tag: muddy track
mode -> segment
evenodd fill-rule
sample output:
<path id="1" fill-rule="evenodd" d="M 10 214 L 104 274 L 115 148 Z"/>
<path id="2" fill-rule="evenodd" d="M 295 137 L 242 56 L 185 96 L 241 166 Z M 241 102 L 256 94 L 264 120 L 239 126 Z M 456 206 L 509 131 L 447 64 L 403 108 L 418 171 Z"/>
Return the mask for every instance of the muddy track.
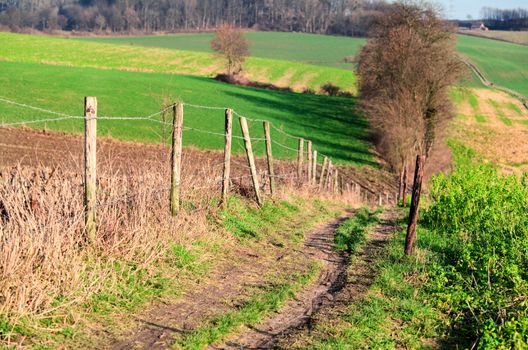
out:
<path id="1" fill-rule="evenodd" d="M 322 305 L 323 301 L 343 285 L 346 271 L 347 257 L 344 253 L 338 253 L 333 248 L 333 240 L 335 229 L 353 213 L 351 211 L 348 215 L 335 220 L 308 233 L 302 248 L 292 252 L 277 251 L 277 256 L 264 260 L 248 251 L 242 262 L 234 266 L 228 263 L 221 267 L 207 283 L 186 294 L 177 303 L 170 305 L 158 305 L 142 317 L 137 319 L 138 329 L 107 347 L 114 349 L 165 349 L 173 346 L 173 334 L 190 332 L 202 322 L 233 309 L 244 298 L 245 286 L 263 284 L 262 276 L 271 271 L 278 273 L 296 273 L 314 260 L 319 261 L 322 265 L 321 273 L 316 283 L 300 293 L 295 300 L 288 304 L 279 315 L 284 315 L 283 319 L 275 319 L 267 328 L 272 330 L 269 335 L 254 328 L 254 333 L 249 336 L 252 341 L 264 344 L 282 334 L 284 330 L 294 328 L 306 322 L 310 315 Z M 284 254 L 291 254 L 294 264 L 280 267 L 278 261 L 286 260 Z M 238 348 L 242 345 L 234 344 L 229 348 Z"/>
<path id="2" fill-rule="evenodd" d="M 375 267 L 376 259 L 391 236 L 395 228 L 394 224 L 397 213 L 393 211 L 388 211 L 383 214 L 381 223 L 370 232 L 366 243 L 354 260 L 353 265 L 347 266 L 350 258 L 333 250 L 333 230 L 324 231 L 320 236 L 310 238 L 305 245 L 309 247 L 315 247 L 316 254 L 321 254 L 317 258 L 325 260 L 326 264 L 317 283 L 300 293 L 295 301 L 291 302 L 273 317 L 252 328 L 248 328 L 239 335 L 216 347 L 209 347 L 213 349 L 290 349 L 296 347 L 310 332 L 319 319 L 332 319 L 338 315 L 341 309 L 364 296 L 377 274 Z"/>
<path id="3" fill-rule="evenodd" d="M 400 216 L 399 210 L 389 209 L 382 214 L 380 223 L 369 232 L 366 243 L 357 255 L 353 257 L 353 261 L 347 270 L 346 281 L 340 290 L 320 308 L 319 312 L 313 314 L 306 322 L 295 329 L 288 332 L 274 341 L 271 347 L 275 349 L 304 349 L 308 345 L 303 342 L 312 335 L 318 336 L 312 332 L 318 324 L 323 322 L 328 323 L 338 318 L 352 303 L 359 302 L 365 296 L 378 274 L 378 268 L 376 264 L 393 234 L 397 228 L 397 222 Z"/>
<path id="4" fill-rule="evenodd" d="M 277 314 L 254 327 L 245 327 L 239 335 L 235 336 L 219 346 L 210 346 L 209 349 L 263 349 L 272 347 L 276 341 L 289 332 L 309 322 L 313 314 L 318 310 L 329 300 L 333 300 L 333 295 L 346 284 L 346 270 L 349 258 L 344 252 L 339 252 L 334 249 L 334 237 L 335 231 L 346 218 L 342 218 L 318 231 L 313 232 L 308 236 L 304 245 L 304 254 L 309 258 L 320 262 L 322 266 L 318 279 L 307 288 L 296 295 L 295 299 L 287 303 Z"/>

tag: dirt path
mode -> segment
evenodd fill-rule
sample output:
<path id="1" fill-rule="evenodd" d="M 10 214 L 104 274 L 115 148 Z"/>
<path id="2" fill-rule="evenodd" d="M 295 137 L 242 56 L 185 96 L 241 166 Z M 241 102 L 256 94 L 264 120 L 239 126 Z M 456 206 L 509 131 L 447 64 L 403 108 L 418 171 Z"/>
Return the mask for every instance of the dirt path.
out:
<path id="1" fill-rule="evenodd" d="M 366 243 L 358 255 L 353 257 L 353 264 L 347 268 L 348 257 L 333 250 L 333 230 L 326 230 L 322 235 L 309 239 L 306 244 L 309 249 L 315 248 L 316 257 L 325 261 L 326 265 L 317 283 L 304 291 L 272 318 L 266 320 L 257 326 L 243 330 L 238 336 L 229 340 L 222 345 L 210 349 L 262 349 L 277 348 L 282 349 L 303 348 L 303 339 L 309 335 L 312 328 L 320 320 L 332 320 L 348 305 L 362 297 L 376 277 L 375 261 L 390 238 L 395 228 L 394 223 L 397 216 L 397 212 L 389 210 L 382 215 L 381 223 L 370 232 Z"/>
<path id="2" fill-rule="evenodd" d="M 307 323 L 314 313 L 322 307 L 326 301 L 333 299 L 333 295 L 344 286 L 346 279 L 346 269 L 349 257 L 343 252 L 339 252 L 334 249 L 334 234 L 336 229 L 345 218 L 343 218 L 319 230 L 311 233 L 304 244 L 304 254 L 311 259 L 318 261 L 322 264 L 321 272 L 316 282 L 300 293 L 283 307 L 280 312 L 255 327 L 245 327 L 240 334 L 229 339 L 222 345 L 208 347 L 212 349 L 254 349 L 269 348 L 281 337 L 287 332 Z"/>
<path id="3" fill-rule="evenodd" d="M 335 252 L 332 246 L 334 230 L 350 216 L 345 216 L 322 226 L 308 233 L 304 244 L 301 249 L 287 251 L 279 248 L 267 258 L 254 254 L 250 251 L 240 251 L 241 260 L 234 265 L 227 261 L 207 283 L 186 294 L 177 303 L 170 305 L 157 305 L 137 321 L 139 326 L 133 333 L 113 343 L 109 348 L 116 349 L 165 349 L 171 347 L 173 340 L 172 334 L 186 332 L 194 329 L 202 322 L 232 309 L 244 299 L 251 296 L 244 294 L 246 287 L 263 283 L 263 276 L 268 273 L 295 273 L 309 265 L 310 261 L 317 260 L 323 264 L 322 272 L 316 283 L 300 294 L 294 302 L 287 304 L 288 316 L 281 320 L 276 320 L 269 325 L 277 334 L 281 334 L 282 330 L 298 326 L 315 310 L 321 305 L 323 300 L 343 284 L 347 258 L 344 254 Z M 269 338 L 264 333 L 260 338 L 257 332 L 249 337 L 264 342 Z M 282 261 L 292 261 L 283 264 Z"/>
<path id="4" fill-rule="evenodd" d="M 267 348 L 272 347 L 278 349 L 302 349 L 307 346 L 304 342 L 311 334 L 313 329 L 318 323 L 325 322 L 327 323 L 338 318 L 349 305 L 360 300 L 365 294 L 377 276 L 376 262 L 392 235 L 396 229 L 396 224 L 399 214 L 397 210 L 388 210 L 382 214 L 381 221 L 377 226 L 370 231 L 366 243 L 358 254 L 354 256 L 352 264 L 348 267 L 347 272 L 346 281 L 341 289 L 325 302 L 317 313 L 313 314 L 310 318 L 296 329 L 285 334 L 271 344 L 267 344 Z"/>

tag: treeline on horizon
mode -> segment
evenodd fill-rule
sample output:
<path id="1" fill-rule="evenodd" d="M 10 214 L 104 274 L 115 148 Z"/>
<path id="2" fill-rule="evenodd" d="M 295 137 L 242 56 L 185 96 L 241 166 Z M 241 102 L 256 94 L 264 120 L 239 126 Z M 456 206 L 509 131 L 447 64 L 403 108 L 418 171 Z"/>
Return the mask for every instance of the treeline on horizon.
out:
<path id="1" fill-rule="evenodd" d="M 483 7 L 481 11 L 481 19 L 475 20 L 469 19 L 466 21 L 458 21 L 458 26 L 471 28 L 472 25 L 483 23 L 491 30 L 512 30 L 517 31 L 524 30 L 528 30 L 528 9 L 519 8 L 515 9 L 502 9 L 487 7 Z"/>
<path id="2" fill-rule="evenodd" d="M 23 31 L 29 29 L 44 31 L 58 30 L 88 32 L 119 32 L 130 33 L 139 32 L 143 33 L 165 31 L 171 32 L 182 31 L 203 31 L 213 29 L 223 24 L 231 24 L 238 27 L 272 31 L 289 31 L 356 36 L 365 36 L 371 19 L 382 12 L 387 5 L 384 0 L 156 0 L 0 0 L 0 25 L 6 26 L 13 31 Z"/>
<path id="3" fill-rule="evenodd" d="M 12 31 L 23 32 L 29 30 L 36 30 L 48 32 L 61 31 L 108 33 L 192 32 L 212 30 L 223 24 L 231 24 L 238 27 L 272 31 L 300 32 L 354 36 L 366 36 L 373 21 L 387 10 L 387 2 L 383 0 L 147 0 L 0 0 L 0 26 L 5 27 Z M 486 7 L 482 9 L 483 18 L 478 21 L 457 21 L 460 26 L 482 21 L 491 29 L 512 30 L 528 29 L 528 9 L 499 9 Z"/>

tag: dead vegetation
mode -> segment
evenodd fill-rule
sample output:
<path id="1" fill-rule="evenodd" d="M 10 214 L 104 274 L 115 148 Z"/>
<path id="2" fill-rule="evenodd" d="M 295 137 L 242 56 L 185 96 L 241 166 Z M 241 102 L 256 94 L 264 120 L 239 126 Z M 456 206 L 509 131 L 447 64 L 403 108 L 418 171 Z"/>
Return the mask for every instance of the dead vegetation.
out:
<path id="1" fill-rule="evenodd" d="M 108 314 L 131 312 L 150 300 L 178 295 L 199 281 L 207 279 L 218 262 L 237 252 L 238 238 L 224 228 L 219 202 L 222 153 L 186 150 L 183 161 L 182 210 L 175 220 L 169 214 L 169 160 L 162 146 L 147 146 L 104 140 L 99 149 L 98 190 L 98 224 L 97 239 L 89 246 L 83 239 L 83 183 L 81 168 L 82 149 L 80 136 L 59 135 L 19 129 L 4 129 L 0 133 L 5 144 L 0 145 L 2 153 L 13 157 L 2 157 L 0 173 L 0 345 L 30 345 L 35 337 L 54 337 L 71 332 L 72 327 L 80 327 L 90 334 L 108 331 Z M 311 188 L 298 188 L 291 178 L 279 178 L 278 183 L 285 191 L 269 203 L 279 203 L 293 194 L 309 203 L 311 198 L 332 199 L 334 195 L 319 194 Z M 239 199 L 253 196 L 243 159 L 234 157 L 232 190 Z M 277 175 L 291 173 L 296 165 L 279 160 L 276 164 Z M 344 203 L 353 203 L 357 198 L 352 195 L 338 198 Z M 262 174 L 262 188 L 268 186 Z M 263 161 L 259 159 L 258 167 L 264 169 Z"/>

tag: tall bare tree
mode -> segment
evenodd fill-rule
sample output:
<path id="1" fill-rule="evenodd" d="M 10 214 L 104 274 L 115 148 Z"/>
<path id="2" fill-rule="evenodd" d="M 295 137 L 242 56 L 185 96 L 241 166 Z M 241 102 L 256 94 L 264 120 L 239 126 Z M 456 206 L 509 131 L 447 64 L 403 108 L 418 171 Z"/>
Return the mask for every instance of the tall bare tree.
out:
<path id="1" fill-rule="evenodd" d="M 398 1 L 390 6 L 383 16 L 376 21 L 370 39 L 359 55 L 358 68 L 360 79 L 360 105 L 370 120 L 376 134 L 378 147 L 393 169 L 400 172 L 400 179 L 408 163 L 415 154 L 420 154 L 420 161 L 424 163 L 430 153 L 440 129 L 444 127 L 452 115 L 452 105 L 448 95 L 449 87 L 456 82 L 463 68 L 456 55 L 454 30 L 448 23 L 441 19 L 434 7 L 428 4 L 405 1 Z"/>
<path id="2" fill-rule="evenodd" d="M 249 54 L 249 42 L 242 31 L 230 25 L 222 25 L 217 30 L 214 37 L 211 42 L 211 48 L 225 58 L 226 62 L 227 74 L 231 76 L 239 71 L 246 58 Z"/>
<path id="3" fill-rule="evenodd" d="M 401 170 L 403 165 L 412 154 L 419 153 L 428 156 L 434 143 L 438 131 L 452 115 L 452 107 L 448 94 L 448 89 L 458 78 L 463 68 L 456 56 L 454 30 L 448 23 L 442 20 L 432 6 L 400 1 L 392 5 L 381 18 L 377 20 L 368 42 L 359 55 L 358 64 L 358 71 L 360 78 L 360 105 L 370 120 L 376 134 L 379 148 L 394 170 Z"/>

